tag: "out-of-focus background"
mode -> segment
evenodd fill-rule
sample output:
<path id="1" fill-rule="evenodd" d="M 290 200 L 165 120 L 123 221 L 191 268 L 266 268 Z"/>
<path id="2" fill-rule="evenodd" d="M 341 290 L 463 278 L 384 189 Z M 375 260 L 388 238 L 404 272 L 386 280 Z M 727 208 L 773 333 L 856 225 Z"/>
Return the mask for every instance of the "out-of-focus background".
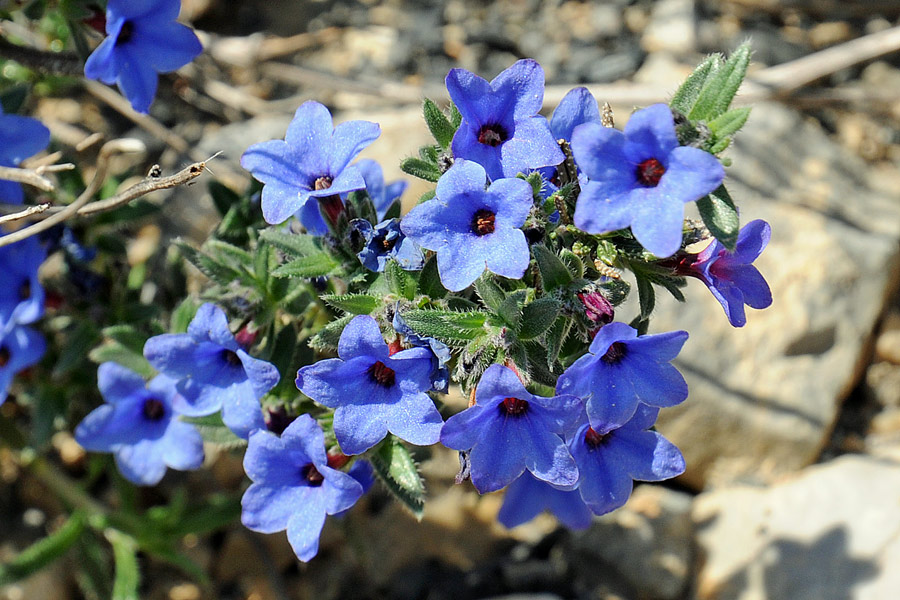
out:
<path id="1" fill-rule="evenodd" d="M 750 39 L 755 61 L 737 102 L 754 104 L 750 120 L 729 151 L 728 185 L 745 222 L 762 217 L 772 225 L 772 242 L 757 263 L 772 288 L 775 304 L 765 311 L 750 311 L 746 327 L 734 330 L 706 288 L 692 280 L 686 305 L 661 301 L 651 330 L 687 329 L 692 336 L 677 363 L 692 389 L 688 402 L 662 412 L 659 430 L 683 449 L 689 470 L 669 485 L 639 485 L 628 505 L 581 532 L 567 532 L 547 515 L 509 532 L 495 522 L 501 495 L 478 496 L 469 485 L 453 486 L 458 464 L 454 453 L 435 449 L 420 453 L 430 499 L 421 524 L 377 490 L 343 519 L 328 521 L 319 554 L 308 566 L 297 562 L 283 535 L 262 536 L 236 526 L 212 536 L 186 538 L 184 551 L 206 568 L 213 581 L 207 592 L 173 568 L 148 562 L 144 567 L 146 598 L 171 600 L 379 598 L 405 600 L 504 598 L 521 600 L 590 599 L 885 599 L 900 598 L 900 129 L 900 2 L 893 0 L 608 0 L 401 1 L 184 0 L 181 19 L 197 27 L 207 51 L 193 63 L 162 80 L 151 122 L 134 123 L 97 84 L 66 98 L 42 99 L 37 114 L 60 140 L 94 132 L 141 137 L 165 170 L 224 152 L 211 166 L 216 176 L 237 189 L 250 183 L 236 161 L 250 143 L 281 137 L 296 107 L 309 98 L 328 104 L 339 120 L 361 118 L 381 123 L 383 134 L 364 154 L 380 160 L 389 180 L 403 177 L 397 163 L 429 140 L 421 115 L 421 98 L 447 99 L 442 80 L 450 68 L 464 67 L 489 79 L 521 57 L 535 57 L 546 71 L 546 115 L 572 86 L 587 85 L 600 102 L 609 101 L 621 127 L 634 107 L 665 101 L 707 52 L 727 52 Z M 216 223 L 203 185 L 172 192 L 162 221 L 142 233 L 150 239 L 184 235 L 200 240 Z M 40 489 L 24 478 L 12 486 L 13 506 L 2 525 L 11 541 L 30 538 L 43 509 Z M 64 561 L 15 587 L 0 591 L 3 600 L 70 598 L 74 591 Z M 241 488 L 240 458 L 223 454 L 203 473 L 168 476 L 160 493 L 173 486 Z M 63 436 L 56 443 L 64 462 L 78 453 Z M 404 201 L 410 206 L 425 188 L 414 183 Z"/>

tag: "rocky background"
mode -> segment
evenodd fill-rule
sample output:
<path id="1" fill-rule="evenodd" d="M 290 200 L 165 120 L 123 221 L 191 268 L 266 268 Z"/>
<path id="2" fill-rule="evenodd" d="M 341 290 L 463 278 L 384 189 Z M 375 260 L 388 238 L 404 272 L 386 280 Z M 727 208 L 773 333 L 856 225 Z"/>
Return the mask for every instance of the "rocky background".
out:
<path id="1" fill-rule="evenodd" d="M 431 498 L 420 524 L 378 490 L 343 520 L 327 523 L 319 556 L 309 565 L 298 564 L 282 535 L 258 536 L 237 526 L 211 537 L 185 539 L 185 550 L 209 570 L 213 586 L 204 590 L 176 570 L 147 561 L 146 598 L 177 600 L 208 598 L 300 599 L 377 598 L 404 600 L 502 598 L 522 600 L 691 599 L 891 599 L 900 597 L 900 81 L 900 2 L 871 0 L 802 0 L 414 1 L 185 0 L 182 16 L 204 32 L 205 55 L 164 82 L 150 122 L 135 123 L 99 90 L 89 86 L 79 99 L 45 99 L 40 114 L 58 139 L 76 139 L 93 131 L 142 137 L 165 168 L 224 152 L 211 166 L 216 175 L 236 188 L 248 183 L 236 159 L 253 142 L 280 137 L 296 106 L 312 97 L 328 104 L 340 119 L 363 118 L 381 123 L 384 135 L 365 153 L 381 161 L 390 179 L 402 176 L 396 164 L 428 139 L 418 106 L 423 95 L 444 99 L 443 76 L 458 65 L 490 78 L 519 58 L 535 57 L 547 72 L 547 114 L 571 86 L 585 84 L 613 106 L 620 126 L 634 106 L 665 100 L 702 56 L 752 40 L 755 61 L 739 101 L 755 103 L 751 118 L 730 151 L 729 188 L 746 221 L 761 217 L 772 223 L 773 240 L 757 264 L 772 287 L 774 306 L 749 313 L 746 328 L 733 329 L 705 287 L 691 281 L 687 305 L 661 301 L 652 329 L 685 328 L 692 336 L 678 362 L 692 392 L 683 406 L 663 411 L 658 429 L 684 450 L 689 471 L 669 485 L 639 485 L 628 505 L 581 532 L 567 532 L 547 515 L 509 532 L 495 522 L 500 496 L 479 497 L 469 486 L 452 486 L 458 463 L 452 452 L 432 449 L 421 454 Z M 185 234 L 201 240 L 213 225 L 210 200 L 200 185 L 177 191 L 165 200 L 168 221 L 140 230 L 144 240 Z M 16 534 L 0 547 L 0 556 L 39 536 L 52 509 L 42 503 L 40 488 L 20 479 L 3 497 L 14 497 L 12 514 L 2 516 Z M 3 600 L 68 598 L 75 593 L 64 563 L 0 594 Z M 187 478 L 170 473 L 160 494 L 177 486 L 241 488 L 240 458 L 222 454 L 208 470 Z M 56 443 L 63 462 L 78 460 L 78 446 L 61 434 Z M 422 188 L 413 185 L 405 200 L 412 203 Z M 15 479 L 0 468 L 6 486 Z"/>

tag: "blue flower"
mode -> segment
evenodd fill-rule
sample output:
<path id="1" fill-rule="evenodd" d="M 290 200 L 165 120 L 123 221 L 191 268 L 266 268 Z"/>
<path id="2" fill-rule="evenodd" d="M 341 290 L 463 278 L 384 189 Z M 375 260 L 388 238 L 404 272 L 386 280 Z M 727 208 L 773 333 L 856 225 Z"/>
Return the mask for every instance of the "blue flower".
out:
<path id="1" fill-rule="evenodd" d="M 190 470 L 200 468 L 204 459 L 202 436 L 193 426 L 178 419 L 173 405 L 178 395 L 174 379 L 159 374 L 146 385 L 140 375 L 115 363 L 102 363 L 98 370 L 98 385 L 106 403 L 92 411 L 75 429 L 75 439 L 87 450 L 97 452 L 113 452 L 119 470 L 128 480 L 139 485 L 154 485 L 162 479 L 168 467 L 178 470 Z"/>
<path id="2" fill-rule="evenodd" d="M 0 332 L 0 405 L 6 400 L 9 387 L 15 375 L 23 370 L 36 364 L 46 351 L 46 342 L 40 334 L 28 327 L 18 326 Z"/>
<path id="3" fill-rule="evenodd" d="M 252 357 L 240 346 L 229 329 L 226 316 L 219 307 L 207 303 L 200 307 L 185 334 L 164 334 L 147 339 L 143 353 L 152 366 L 164 374 L 179 381 L 177 387 L 180 395 L 176 400 L 176 410 L 188 416 L 201 416 L 211 414 L 221 410 L 224 423 L 237 435 L 246 439 L 253 429 L 266 428 L 259 400 L 279 382 L 279 373 L 272 364 Z"/>
<path id="4" fill-rule="evenodd" d="M 659 409 L 640 404 L 630 420 L 620 427 L 610 429 L 605 433 L 600 433 L 588 424 L 583 424 L 569 440 L 568 447 L 578 466 L 580 474 L 577 487 L 584 502 L 594 514 L 601 515 L 623 506 L 632 492 L 633 480 L 648 481 L 660 481 L 680 475 L 685 469 L 685 461 L 677 447 L 655 431 L 647 431 L 655 422 Z"/>
<path id="5" fill-rule="evenodd" d="M 578 470 L 561 437 L 575 427 L 584 410 L 580 399 L 571 395 L 559 395 L 549 399 L 533 395 L 527 391 L 514 372 L 505 366 L 494 364 L 485 371 L 476 387 L 476 404 L 447 420 L 439 440 L 447 447 L 462 451 L 469 450 L 470 478 L 480 494 L 498 490 L 514 481 L 526 469 L 539 479 L 558 486 L 570 486 L 578 480 Z"/>
<path id="6" fill-rule="evenodd" d="M 188 27 L 176 22 L 181 6 L 180 0 L 108 0 L 106 16 L 106 30 L 107 36 L 89 57 L 85 65 L 85 76 L 91 79 L 98 79 L 108 84 L 116 83 L 136 111 L 147 113 L 156 93 L 159 73 L 173 72 L 191 61 L 204 50 L 195 33 Z"/>
<path id="7" fill-rule="evenodd" d="M 16 167 L 25 159 L 45 149 L 48 145 L 50 140 L 50 131 L 37 119 L 16 115 L 6 115 L 0 106 L 0 166 L 7 167 Z M 0 180 L 0 202 L 15 204 L 22 204 L 24 197 L 24 193 L 20 184 L 15 182 Z"/>
<path id="8" fill-rule="evenodd" d="M 545 118 L 538 114 L 543 104 L 544 74 L 539 64 L 530 58 L 518 61 L 489 82 L 464 69 L 452 69 L 446 77 L 446 85 L 452 100 L 462 115 L 462 122 L 453 138 L 451 146 L 455 158 L 471 160 L 481 164 L 492 180 L 515 176 L 530 169 L 556 165 L 564 161 L 564 156 L 553 137 Z"/>
<path id="9" fill-rule="evenodd" d="M 357 255 L 362 264 L 368 269 L 375 272 L 383 272 L 389 258 L 396 260 L 402 269 L 416 271 L 421 269 L 424 263 L 424 258 L 419 247 L 402 233 L 399 219 L 393 219 L 381 222 L 374 227 L 364 219 L 354 219 L 350 225 L 364 238 L 366 244 Z"/>
<path id="10" fill-rule="evenodd" d="M 272 533 L 287 530 L 288 539 L 297 557 L 306 563 L 318 553 L 319 538 L 327 514 L 334 515 L 351 508 L 363 493 L 363 486 L 350 475 L 329 467 L 324 446 L 324 436 L 320 427 L 309 415 L 303 414 L 290 424 L 280 437 L 264 430 L 258 430 L 251 435 L 244 459 L 244 470 L 253 483 L 244 494 L 242 500 L 242 523 L 251 530 L 264 533 Z"/>
<path id="11" fill-rule="evenodd" d="M 359 153 L 380 135 L 380 128 L 377 124 L 365 121 L 351 121 L 333 126 L 331 114 L 325 106 L 317 102 L 307 101 L 298 108 L 289 126 L 284 140 L 273 140 L 253 145 L 242 156 L 240 164 L 264 185 L 261 203 L 264 219 L 271 224 L 278 224 L 298 213 L 302 224 L 313 234 L 320 235 L 327 232 L 327 226 L 319 211 L 318 200 L 340 195 L 367 187 L 360 166 L 349 164 Z"/>
<path id="12" fill-rule="evenodd" d="M 592 519 L 591 511 L 584 502 L 578 490 L 563 490 L 555 488 L 549 484 L 534 477 L 526 471 L 508 487 L 504 495 L 504 500 L 498 515 L 498 521 L 506 527 L 511 528 L 526 523 L 545 510 L 552 512 L 562 524 L 571 529 L 584 529 L 590 526 Z"/>
<path id="13" fill-rule="evenodd" d="M 571 145 L 576 162 L 589 180 L 582 190 L 577 202 L 574 218 L 575 225 L 588 233 L 600 234 L 630 227 L 636 239 L 649 251 L 659 257 L 668 257 L 677 251 L 681 245 L 685 203 L 699 200 L 716 189 L 724 178 L 724 169 L 715 156 L 697 148 L 678 145 L 672 112 L 665 104 L 657 104 L 633 113 L 623 132 L 594 123 L 579 125 L 572 135 Z"/>
<path id="14" fill-rule="evenodd" d="M 417 445 L 430 445 L 438 441 L 443 421 L 427 392 L 431 388 L 432 352 L 425 348 L 411 348 L 391 355 L 376 322 L 372 317 L 361 315 L 356 317 L 344 328 L 338 344 L 338 358 L 323 360 L 300 369 L 295 383 L 300 391 L 321 404 L 335 409 L 333 426 L 336 438 L 344 454 L 355 455 L 366 451 L 380 441 L 390 432 L 402 439 Z"/>
<path id="15" fill-rule="evenodd" d="M 362 173 L 366 191 L 373 203 L 379 220 L 383 220 L 388 210 L 394 202 L 398 200 L 408 186 L 408 182 L 400 180 L 385 185 L 382 168 L 377 162 L 371 159 L 361 159 L 355 165 Z"/>
<path id="16" fill-rule="evenodd" d="M 631 419 L 640 402 L 657 407 L 670 407 L 687 399 L 688 388 L 684 378 L 669 362 L 677 356 L 689 335 L 684 331 L 638 336 L 635 329 L 623 323 L 615 322 L 603 326 L 594 338 L 587 353 L 570 365 L 559 378 L 556 389 L 557 393 L 573 394 L 585 399 L 590 424 L 601 434 L 623 425 Z"/>
<path id="17" fill-rule="evenodd" d="M 0 248 L 0 273 L 3 273 L 3 284 L 0 288 L 0 334 L 16 325 L 32 323 L 43 315 L 45 295 L 38 279 L 38 269 L 45 258 L 45 251 L 34 236 Z"/>
<path id="18" fill-rule="evenodd" d="M 746 322 L 744 304 L 756 309 L 764 309 L 772 304 L 772 296 L 768 284 L 757 269 L 752 264 L 765 248 L 770 240 L 771 232 L 769 224 L 761 220 L 754 220 L 743 227 L 739 233 L 735 251 L 731 253 L 716 239 L 698 255 L 686 274 L 694 275 L 703 281 L 723 307 L 730 323 L 735 327 L 742 327 Z"/>
<path id="19" fill-rule="evenodd" d="M 432 337 L 423 337 L 411 329 L 399 313 L 399 301 L 395 307 L 392 325 L 396 333 L 404 337 L 408 343 L 414 346 L 429 348 L 433 355 L 433 368 L 431 376 L 433 390 L 442 393 L 446 393 L 449 387 L 450 377 L 448 364 L 451 358 L 451 351 L 446 344 Z"/>
<path id="20" fill-rule="evenodd" d="M 449 291 L 459 291 L 471 285 L 486 269 L 507 278 L 520 279 L 528 267 L 530 256 L 527 240 L 521 229 L 533 205 L 531 188 L 523 179 L 497 179 L 485 190 L 486 175 L 484 169 L 476 162 L 459 160 L 438 180 L 435 198 L 413 208 L 401 221 L 401 230 L 420 246 L 437 252 L 438 269 L 442 283 Z"/>

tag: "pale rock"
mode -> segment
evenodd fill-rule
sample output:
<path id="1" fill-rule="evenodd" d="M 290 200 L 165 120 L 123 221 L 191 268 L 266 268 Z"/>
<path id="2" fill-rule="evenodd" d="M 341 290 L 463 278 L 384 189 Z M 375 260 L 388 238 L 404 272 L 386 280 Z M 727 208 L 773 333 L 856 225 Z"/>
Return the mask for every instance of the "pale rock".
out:
<path id="1" fill-rule="evenodd" d="M 671 52 L 677 54 L 686 54 L 696 51 L 697 23 L 694 4 L 694 0 L 660 0 L 653 5 L 650 19 L 645 28 L 641 40 L 642 48 L 650 53 L 662 51 Z"/>

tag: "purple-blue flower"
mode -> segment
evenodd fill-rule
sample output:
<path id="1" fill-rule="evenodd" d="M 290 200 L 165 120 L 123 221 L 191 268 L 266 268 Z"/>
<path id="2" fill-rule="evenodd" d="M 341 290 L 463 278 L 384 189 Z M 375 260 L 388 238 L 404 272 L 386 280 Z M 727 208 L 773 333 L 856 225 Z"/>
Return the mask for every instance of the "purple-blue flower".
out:
<path id="1" fill-rule="evenodd" d="M 215 305 L 207 303 L 200 307 L 185 334 L 163 334 L 148 339 L 144 347 L 144 355 L 154 368 L 178 381 L 177 387 L 180 395 L 176 399 L 176 410 L 188 416 L 205 416 L 221 410 L 223 422 L 237 435 L 246 439 L 253 429 L 266 428 L 259 400 L 279 382 L 279 373 L 272 364 L 252 357 L 241 347 L 229 329 L 227 319 L 223 311 Z"/>
<path id="2" fill-rule="evenodd" d="M 377 124 L 365 121 L 350 121 L 334 126 L 329 110 L 319 102 L 309 101 L 299 106 L 283 140 L 273 140 L 253 145 L 242 155 L 241 165 L 264 185 L 261 203 L 264 219 L 271 224 L 278 224 L 296 214 L 308 231 L 317 235 L 327 232 L 326 224 L 319 211 L 318 200 L 334 197 L 340 202 L 340 195 L 366 187 L 363 169 L 350 163 L 359 153 L 380 135 L 380 128 Z"/>
<path id="3" fill-rule="evenodd" d="M 17 115 L 6 115 L 0 106 L 0 166 L 7 167 L 16 167 L 25 159 L 43 150 L 48 146 L 50 139 L 50 133 L 46 126 L 36 119 Z M 0 202 L 15 204 L 22 204 L 24 197 L 24 193 L 20 184 L 16 182 L 0 180 Z"/>
<path id="4" fill-rule="evenodd" d="M 356 317 L 344 328 L 338 344 L 338 358 L 326 359 L 300 369 L 297 374 L 296 384 L 299 390 L 317 402 L 335 410 L 333 428 L 343 453 L 353 455 L 364 452 L 383 439 L 389 432 L 406 441 L 418 445 L 429 445 L 438 442 L 443 421 L 433 402 L 426 392 L 431 389 L 432 355 L 428 348 L 412 348 L 391 354 L 373 317 L 361 315 Z"/>
<path id="5" fill-rule="evenodd" d="M 462 122 L 453 138 L 451 146 L 454 157 L 475 161 L 483 166 L 491 180 L 515 176 L 530 169 L 557 165 L 565 159 L 557 144 L 544 117 L 538 115 L 543 103 L 544 73 L 539 64 L 530 58 L 518 61 L 489 82 L 466 70 L 457 68 L 450 71 L 446 78 L 446 85 L 452 100 L 462 116 Z"/>
<path id="6" fill-rule="evenodd" d="M 361 159 L 355 164 L 362 173 L 365 184 L 365 189 L 373 203 L 379 220 L 383 220 L 388 210 L 394 202 L 398 200 L 408 186 L 408 182 L 400 180 L 385 184 L 382 168 L 377 162 L 371 159 Z"/>
<path id="7" fill-rule="evenodd" d="M 450 448 L 469 452 L 470 477 L 477 490 L 481 493 L 496 491 L 509 484 L 527 470 L 540 480 L 559 486 L 570 486 L 578 480 L 578 470 L 561 437 L 575 427 L 584 410 L 580 399 L 572 395 L 560 395 L 550 398 L 535 396 L 528 392 L 514 372 L 505 366 L 494 364 L 485 371 L 476 388 L 476 404 L 447 420 L 441 432 L 440 442 Z"/>
<path id="8" fill-rule="evenodd" d="M 495 180 L 485 191 L 486 175 L 482 166 L 472 161 L 458 160 L 437 182 L 435 198 L 413 208 L 401 221 L 401 230 L 420 246 L 436 252 L 441 283 L 450 291 L 460 291 L 471 285 L 486 269 L 496 274 L 513 279 L 520 279 L 528 266 L 530 258 L 528 243 L 521 229 L 533 204 L 531 187 L 523 180 L 508 178 Z"/>
<path id="9" fill-rule="evenodd" d="M 752 263 L 766 247 L 771 237 L 771 230 L 769 224 L 762 220 L 754 220 L 743 227 L 739 233 L 735 251 L 731 253 L 716 239 L 698 255 L 685 274 L 694 275 L 706 284 L 713 295 L 723 307 L 730 323 L 735 327 L 742 327 L 746 322 L 744 304 L 756 309 L 764 309 L 772 304 L 772 296 L 768 284 L 758 270 Z"/>
<path id="10" fill-rule="evenodd" d="M 174 380 L 164 375 L 159 375 L 146 384 L 140 375 L 115 363 L 102 363 L 98 370 L 98 386 L 106 403 L 92 411 L 75 429 L 75 439 L 88 451 L 113 453 L 119 471 L 130 481 L 139 485 L 154 485 L 162 479 L 168 467 L 178 470 L 190 470 L 200 468 L 204 459 L 202 436 L 193 426 L 178 419 L 174 406 L 178 394 Z"/>
<path id="11" fill-rule="evenodd" d="M 680 475 L 685 469 L 685 461 L 679 449 L 657 432 L 647 430 L 655 423 L 659 409 L 640 404 L 631 419 L 622 426 L 609 429 L 606 433 L 600 433 L 585 422 L 569 440 L 568 447 L 578 466 L 580 474 L 577 487 L 584 502 L 594 514 L 601 515 L 623 506 L 632 492 L 633 480 L 648 481 L 660 481 Z"/>
<path id="12" fill-rule="evenodd" d="M 0 288 L 0 334 L 17 325 L 32 323 L 43 315 L 45 295 L 38 279 L 38 270 L 46 255 L 43 248 L 35 237 L 31 237 L 0 248 L 0 271 L 3 275 L 3 284 Z"/>
<path id="13" fill-rule="evenodd" d="M 365 241 L 365 245 L 357 255 L 361 263 L 368 269 L 375 272 L 383 272 L 389 259 L 396 260 L 400 267 L 405 270 L 420 271 L 424 263 L 424 259 L 421 249 L 401 232 L 399 219 L 392 219 L 384 221 L 373 227 L 366 219 L 355 219 L 351 222 L 351 226 Z"/>
<path id="14" fill-rule="evenodd" d="M 192 61 L 203 49 L 198 37 L 189 27 L 176 22 L 181 6 L 180 0 L 108 0 L 106 15 L 106 30 L 107 36 L 88 58 L 85 65 L 85 76 L 91 79 L 98 79 L 107 84 L 116 83 L 136 111 L 147 113 L 157 92 L 158 74 L 174 71 Z"/>
<path id="15" fill-rule="evenodd" d="M 613 322 L 602 327 L 594 338 L 587 353 L 570 365 L 559 378 L 556 387 L 557 393 L 573 394 L 586 400 L 586 408 L 590 423 L 601 435 L 623 425 L 631 419 L 641 402 L 655 407 L 668 407 L 678 404 L 688 397 L 688 388 L 683 376 L 669 362 L 677 356 L 688 337 L 687 331 L 679 331 L 639 336 L 634 328 L 619 322 Z"/>
<path id="16" fill-rule="evenodd" d="M 313 418 L 305 413 L 292 422 L 279 437 L 265 430 L 258 430 L 251 435 L 243 464 L 246 473 L 253 482 L 242 497 L 242 523 L 249 529 L 264 533 L 272 533 L 287 530 L 288 540 L 298 558 L 306 563 L 318 553 L 319 537 L 327 515 L 334 515 L 351 508 L 363 493 L 363 486 L 350 475 L 329 467 L 325 449 L 323 432 Z"/>
<path id="17" fill-rule="evenodd" d="M 571 529 L 585 529 L 591 525 L 592 515 L 577 489 L 569 490 L 558 489 L 536 478 L 526 471 L 506 489 L 502 506 L 498 515 L 498 521 L 509 529 L 529 521 L 545 510 L 553 513 L 562 524 Z"/>
<path id="18" fill-rule="evenodd" d="M 0 405 L 6 400 L 9 387 L 15 375 L 23 370 L 36 364 L 46 351 L 46 343 L 42 335 L 30 328 L 22 326 L 16 326 L 0 332 Z"/>
<path id="19" fill-rule="evenodd" d="M 671 111 L 665 104 L 657 104 L 633 113 L 623 132 L 594 123 L 581 124 L 573 132 L 571 145 L 576 162 L 589 180 L 582 190 L 577 202 L 574 218 L 575 225 L 588 233 L 600 234 L 630 227 L 636 239 L 649 251 L 659 257 L 669 257 L 681 247 L 685 203 L 699 200 L 716 189 L 724 178 L 724 169 L 715 156 L 697 148 L 679 146 Z"/>

